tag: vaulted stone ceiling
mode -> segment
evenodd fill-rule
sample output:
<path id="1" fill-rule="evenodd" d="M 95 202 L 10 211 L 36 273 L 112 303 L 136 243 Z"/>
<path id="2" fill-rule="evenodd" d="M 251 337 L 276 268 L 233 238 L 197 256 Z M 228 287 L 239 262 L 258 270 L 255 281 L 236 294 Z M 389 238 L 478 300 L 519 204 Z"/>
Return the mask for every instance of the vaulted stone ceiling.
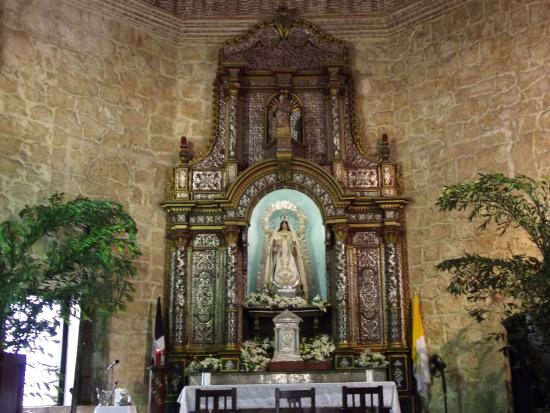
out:
<path id="1" fill-rule="evenodd" d="M 275 8 L 282 6 L 299 10 L 304 13 L 319 16 L 352 15 L 352 14 L 390 13 L 396 10 L 404 8 L 408 5 L 414 5 L 420 1 L 394 0 L 318 0 L 314 1 L 308 0 L 279 1 L 261 0 L 238 0 L 234 1 L 220 0 L 193 1 L 185 0 L 142 0 L 148 3 L 166 10 L 178 15 L 190 17 L 221 16 L 230 17 L 255 16 L 264 15 L 271 12 Z"/>
<path id="2" fill-rule="evenodd" d="M 125 0 L 65 0 L 82 8 L 93 10 L 102 14 L 132 23 L 137 28 L 164 38 L 173 43 L 216 43 L 233 38 L 243 33 L 259 21 L 271 18 L 280 6 L 288 7 L 296 17 L 306 19 L 321 27 L 327 32 L 343 39 L 366 36 L 375 37 L 388 35 L 424 20 L 432 18 L 474 0 L 291 0 Z"/>

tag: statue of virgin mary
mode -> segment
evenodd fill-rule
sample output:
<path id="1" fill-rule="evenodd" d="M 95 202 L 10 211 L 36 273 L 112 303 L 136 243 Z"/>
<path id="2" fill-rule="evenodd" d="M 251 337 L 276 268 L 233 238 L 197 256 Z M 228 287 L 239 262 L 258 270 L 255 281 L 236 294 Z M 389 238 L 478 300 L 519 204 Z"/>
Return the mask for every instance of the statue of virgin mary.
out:
<path id="1" fill-rule="evenodd" d="M 265 287 L 273 293 L 290 297 L 300 296 L 308 300 L 308 288 L 303 259 L 300 252 L 299 240 L 295 233 L 291 228 L 285 216 L 281 219 L 279 229 L 272 234 L 268 242 L 267 254 L 265 267 L 264 282 Z"/>

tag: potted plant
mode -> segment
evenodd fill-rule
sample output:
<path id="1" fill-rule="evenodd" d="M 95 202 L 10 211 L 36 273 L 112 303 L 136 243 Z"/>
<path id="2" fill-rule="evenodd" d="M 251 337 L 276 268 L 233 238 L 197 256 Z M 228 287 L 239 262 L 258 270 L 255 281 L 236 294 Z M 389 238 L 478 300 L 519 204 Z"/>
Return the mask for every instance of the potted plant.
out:
<path id="1" fill-rule="evenodd" d="M 328 335 L 324 334 L 311 339 L 303 338 L 300 343 L 300 355 L 306 363 L 306 370 L 329 370 L 332 366 L 331 356 L 335 349 L 335 346 L 331 338 Z"/>
<path id="2" fill-rule="evenodd" d="M 355 360 L 355 365 L 366 370 L 366 381 L 370 382 L 375 381 L 386 381 L 386 368 L 388 364 L 384 355 L 378 352 L 374 352 L 367 348 L 368 349 L 363 350 Z"/>
<path id="3" fill-rule="evenodd" d="M 74 306 L 79 306 L 82 318 L 87 318 L 92 311 L 107 314 L 111 314 L 124 308 L 125 302 L 130 301 L 133 290 L 131 279 L 138 274 L 133 261 L 140 253 L 136 239 L 137 229 L 134 221 L 118 203 L 102 200 L 92 200 L 81 197 L 66 202 L 60 193 L 50 198 L 48 203 L 25 207 L 16 219 L 8 220 L 0 223 L 0 350 L 18 353 L 23 348 L 32 350 L 37 337 L 44 334 L 53 334 L 59 320 L 46 320 L 35 317 L 46 309 L 52 309 L 55 304 L 60 306 L 59 318 L 68 321 Z M 77 398 L 73 396 L 73 405 Z"/>
<path id="4" fill-rule="evenodd" d="M 479 221 L 480 231 L 492 230 L 489 224 L 493 223 L 499 237 L 510 229 L 523 233 L 527 242 L 519 244 L 520 248 L 507 256 L 483 255 L 474 252 L 466 253 L 462 256 L 442 261 L 437 265 L 437 269 L 452 274 L 447 291 L 456 296 L 465 296 L 470 304 L 469 315 L 479 322 L 485 321 L 488 312 L 498 313 L 507 333 L 502 330 L 491 334 L 494 338 L 506 340 L 505 349 L 510 358 L 514 404 L 518 402 L 518 408 L 531 404 L 538 407 L 550 405 L 550 380 L 547 373 L 550 367 L 546 353 L 550 340 L 550 184 L 547 179 L 537 180 L 522 175 L 510 177 L 499 174 L 481 174 L 474 180 L 445 187 L 436 202 L 441 211 L 459 211 L 468 210 L 467 221 Z"/>

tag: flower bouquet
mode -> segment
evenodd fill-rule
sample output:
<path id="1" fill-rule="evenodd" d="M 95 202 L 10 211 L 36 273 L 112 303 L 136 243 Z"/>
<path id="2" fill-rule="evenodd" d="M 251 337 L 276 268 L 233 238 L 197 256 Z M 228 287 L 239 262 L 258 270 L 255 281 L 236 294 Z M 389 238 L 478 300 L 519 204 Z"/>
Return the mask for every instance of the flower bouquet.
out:
<path id="1" fill-rule="evenodd" d="M 261 340 L 248 340 L 242 343 L 241 348 L 241 366 L 244 371 L 265 371 L 271 359 L 268 356 L 268 352 L 273 346 L 268 338 Z"/>
<path id="2" fill-rule="evenodd" d="M 285 309 L 286 308 L 292 307 L 296 308 L 307 307 L 307 301 L 300 297 L 288 297 L 277 295 L 270 295 L 262 293 L 250 293 L 245 300 L 245 305 L 249 307 L 264 307 Z"/>
<path id="3" fill-rule="evenodd" d="M 312 306 L 316 307 L 325 312 L 329 304 L 318 295 L 315 296 L 310 304 L 304 299 L 300 297 L 288 297 L 277 295 L 278 294 L 271 295 L 263 293 L 250 293 L 246 298 L 244 304 L 248 307 L 263 307 L 283 309 L 290 308 L 302 308 Z"/>
<path id="4" fill-rule="evenodd" d="M 366 382 L 381 381 L 386 381 L 386 372 L 385 367 L 389 364 L 386 360 L 385 356 L 377 352 L 373 352 L 368 349 L 366 349 L 361 352 L 359 356 L 355 361 L 356 366 L 366 369 Z"/>
<path id="5" fill-rule="evenodd" d="M 335 345 L 328 335 L 323 334 L 312 339 L 305 338 L 301 340 L 300 347 L 300 355 L 306 363 L 306 370 L 329 370 L 332 365 L 331 355 L 335 349 Z"/>
<path id="6" fill-rule="evenodd" d="M 330 358 L 332 353 L 335 349 L 335 345 L 329 336 L 324 334 L 311 339 L 303 338 L 300 344 L 300 356 L 305 360 L 316 360 L 321 361 L 326 360 Z"/>
<path id="7" fill-rule="evenodd" d="M 328 307 L 330 304 L 326 301 L 325 301 L 318 295 L 317 295 L 312 299 L 311 304 L 312 306 L 316 307 L 320 310 L 324 312 L 326 312 Z"/>
<path id="8" fill-rule="evenodd" d="M 376 368 L 384 368 L 389 364 L 386 360 L 385 356 L 377 352 L 373 352 L 368 349 L 366 349 L 361 352 L 359 356 L 355 361 L 356 366 L 363 368 L 371 369 Z"/>
<path id="9" fill-rule="evenodd" d="M 209 356 L 201 360 L 194 360 L 190 362 L 187 366 L 185 370 L 186 373 L 195 372 L 209 372 L 218 371 L 221 366 L 221 359 Z"/>

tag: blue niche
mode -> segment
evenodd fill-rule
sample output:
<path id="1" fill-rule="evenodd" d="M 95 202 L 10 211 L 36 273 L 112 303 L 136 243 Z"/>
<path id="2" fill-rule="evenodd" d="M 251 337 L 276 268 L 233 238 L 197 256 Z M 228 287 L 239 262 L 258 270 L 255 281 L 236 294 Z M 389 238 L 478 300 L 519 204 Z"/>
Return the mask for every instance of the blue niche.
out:
<path id="1" fill-rule="evenodd" d="M 273 229 L 278 228 L 283 213 L 294 231 L 301 229 L 301 221 L 304 222 L 304 236 L 310 264 L 308 268 L 311 273 L 311 283 L 308 301 L 318 294 L 322 299 L 327 300 L 326 268 L 325 229 L 320 211 L 312 199 L 299 191 L 288 189 L 281 189 L 270 193 L 263 197 L 255 207 L 251 215 L 248 232 L 248 261 L 247 265 L 248 283 L 247 292 L 255 292 L 258 284 L 258 277 L 264 277 L 262 265 L 265 259 L 264 255 L 265 251 L 266 235 L 265 227 Z"/>

